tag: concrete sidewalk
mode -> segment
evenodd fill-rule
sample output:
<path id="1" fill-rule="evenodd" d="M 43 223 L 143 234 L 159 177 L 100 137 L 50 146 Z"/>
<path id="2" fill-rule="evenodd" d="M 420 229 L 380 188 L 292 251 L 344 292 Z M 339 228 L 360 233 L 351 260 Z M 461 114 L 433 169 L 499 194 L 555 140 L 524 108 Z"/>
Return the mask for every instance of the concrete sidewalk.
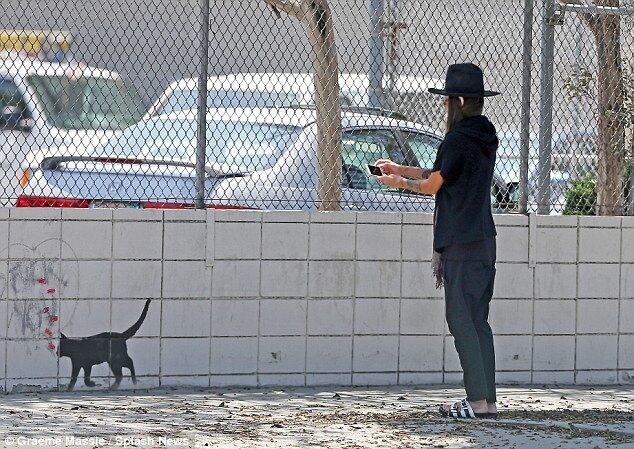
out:
<path id="1" fill-rule="evenodd" d="M 458 421 L 441 418 L 436 411 L 439 405 L 447 400 L 463 397 L 462 388 L 420 387 L 343 388 L 339 387 L 271 389 L 209 389 L 19 394 L 0 396 L 0 447 L 163 447 L 264 448 L 497 448 L 634 448 L 634 389 L 625 387 L 559 388 L 508 387 L 499 389 L 500 420 Z"/>

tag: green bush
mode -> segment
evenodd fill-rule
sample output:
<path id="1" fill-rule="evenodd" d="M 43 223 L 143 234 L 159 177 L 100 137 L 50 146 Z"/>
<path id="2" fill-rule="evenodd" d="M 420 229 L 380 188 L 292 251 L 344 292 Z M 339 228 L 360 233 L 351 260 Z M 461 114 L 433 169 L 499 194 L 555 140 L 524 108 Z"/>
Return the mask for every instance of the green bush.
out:
<path id="1" fill-rule="evenodd" d="M 597 194 L 596 189 L 596 178 L 588 174 L 587 176 L 579 180 L 572 181 L 572 187 L 566 192 L 565 197 L 566 202 L 563 215 L 596 215 Z M 629 181 L 632 165 L 627 165 L 624 171 L 624 193 L 623 197 L 625 201 L 625 213 L 630 213 L 627 210 L 628 199 L 630 194 L 629 187 Z"/>
<path id="2" fill-rule="evenodd" d="M 563 213 L 565 215 L 596 215 L 597 194 L 596 187 L 596 178 L 590 175 L 589 175 L 581 179 L 572 181 L 572 186 L 565 194 L 565 199 L 566 201 Z"/>

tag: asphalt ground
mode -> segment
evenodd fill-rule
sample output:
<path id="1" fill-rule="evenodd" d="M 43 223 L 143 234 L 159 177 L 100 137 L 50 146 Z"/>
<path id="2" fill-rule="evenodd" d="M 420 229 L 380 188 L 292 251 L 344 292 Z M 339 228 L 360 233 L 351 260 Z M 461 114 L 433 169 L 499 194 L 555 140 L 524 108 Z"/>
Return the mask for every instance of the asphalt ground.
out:
<path id="1" fill-rule="evenodd" d="M 463 396 L 462 388 L 426 387 L 376 387 L 360 388 L 344 387 L 229 389 L 166 389 L 138 391 L 9 394 L 0 398 L 0 447 L 202 447 L 225 448 L 484 448 L 634 448 L 634 390 L 630 387 L 542 388 L 514 386 L 499 388 L 499 418 L 495 420 L 458 420 L 443 418 L 436 412 L 440 404 Z"/>

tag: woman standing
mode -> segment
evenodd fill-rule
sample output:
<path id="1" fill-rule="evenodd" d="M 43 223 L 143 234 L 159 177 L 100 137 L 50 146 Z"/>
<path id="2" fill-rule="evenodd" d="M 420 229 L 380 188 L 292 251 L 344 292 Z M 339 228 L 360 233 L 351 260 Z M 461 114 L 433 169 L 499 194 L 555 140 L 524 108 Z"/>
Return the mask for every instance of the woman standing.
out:
<path id="1" fill-rule="evenodd" d="M 465 399 L 440 407 L 441 414 L 458 418 L 497 417 L 493 334 L 488 323 L 489 304 L 493 294 L 496 253 L 496 232 L 491 210 L 490 194 L 498 140 L 493 124 L 483 115 L 484 98 L 499 93 L 485 90 L 481 68 L 468 63 L 449 66 L 444 89 L 428 89 L 431 93 L 443 95 L 447 116 L 447 130 L 431 171 L 402 166 L 386 160 L 376 161 L 384 174 L 376 179 L 389 187 L 407 189 L 415 192 L 436 195 L 434 227 L 434 272 L 438 277 L 437 286 L 445 285 L 446 317 L 464 373 Z"/>

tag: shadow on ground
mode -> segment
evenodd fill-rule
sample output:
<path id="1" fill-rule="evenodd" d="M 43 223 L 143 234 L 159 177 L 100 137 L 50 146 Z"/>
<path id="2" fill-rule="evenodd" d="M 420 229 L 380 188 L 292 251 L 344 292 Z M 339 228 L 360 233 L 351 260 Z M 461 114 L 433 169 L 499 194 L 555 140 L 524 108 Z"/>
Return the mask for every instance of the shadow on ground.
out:
<path id="1" fill-rule="evenodd" d="M 289 448 L 410 448 L 433 447 L 456 448 L 634 448 L 634 413 L 632 409 L 634 391 L 626 388 L 529 388 L 511 387 L 499 389 L 500 420 L 459 421 L 441 418 L 436 410 L 443 402 L 462 397 L 462 389 L 426 386 L 419 388 L 389 387 L 362 388 L 222 389 L 171 390 L 164 389 L 145 391 L 17 394 L 4 396 L 0 404 L 0 447 L 17 447 L 19 439 L 60 438 L 63 446 L 84 447 L 120 447 L 126 444 L 141 447 Z M 91 438 L 85 446 L 76 444 L 79 438 Z"/>

